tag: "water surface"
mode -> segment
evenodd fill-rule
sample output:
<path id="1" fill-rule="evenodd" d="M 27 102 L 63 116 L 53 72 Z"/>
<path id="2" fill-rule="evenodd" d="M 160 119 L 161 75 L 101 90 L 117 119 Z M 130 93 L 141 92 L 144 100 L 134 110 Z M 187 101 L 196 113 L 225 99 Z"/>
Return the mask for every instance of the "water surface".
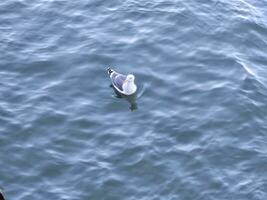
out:
<path id="1" fill-rule="evenodd" d="M 267 198 L 267 74 L 266 70 L 267 24 L 267 2 L 255 0 L 157 0 L 150 2 L 137 0 L 115 1 L 91 1 L 41 0 L 36 2 L 28 0 L 5 0 L 0 3 L 0 139 L 0 188 L 4 191 L 7 200 L 50 199 L 83 200 L 112 200 L 125 199 L 134 200 L 219 199 L 262 200 Z M 129 103 L 124 99 L 115 98 L 106 71 L 108 65 L 123 73 L 134 73 L 139 87 L 139 95 L 137 99 L 138 109 L 131 112 Z"/>

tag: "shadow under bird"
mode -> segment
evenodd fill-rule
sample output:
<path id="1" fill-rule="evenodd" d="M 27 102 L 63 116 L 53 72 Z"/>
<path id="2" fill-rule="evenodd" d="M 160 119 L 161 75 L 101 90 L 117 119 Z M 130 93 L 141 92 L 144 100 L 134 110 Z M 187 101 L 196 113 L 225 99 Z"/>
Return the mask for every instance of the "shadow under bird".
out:
<path id="1" fill-rule="evenodd" d="M 125 75 L 121 74 L 110 68 L 108 68 L 107 71 L 110 77 L 111 81 L 111 86 L 116 94 L 118 98 L 125 98 L 130 104 L 131 105 L 130 108 L 132 111 L 136 109 L 137 109 L 136 99 L 136 95 L 137 87 L 135 83 L 135 76 L 132 74 Z"/>

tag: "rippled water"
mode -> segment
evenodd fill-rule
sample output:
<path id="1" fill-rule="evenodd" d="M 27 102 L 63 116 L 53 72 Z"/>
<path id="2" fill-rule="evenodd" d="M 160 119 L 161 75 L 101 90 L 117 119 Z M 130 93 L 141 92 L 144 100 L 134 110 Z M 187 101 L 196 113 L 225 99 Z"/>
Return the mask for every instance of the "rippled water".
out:
<path id="1" fill-rule="evenodd" d="M 145 1 L 135 0 L 115 1 L 85 0 L 77 1 L 55 0 L 1 0 L 0 5 L 0 152 L 0 187 L 4 192 L 6 199 L 26 200 L 31 199 L 106 200 L 117 199 L 142 200 L 158 199 L 171 200 L 182 199 L 186 200 L 233 199 L 263 200 L 267 198 L 267 75 L 265 68 L 267 64 L 267 0 L 163 0 Z M 131 112 L 129 101 L 116 98 L 109 85 L 110 81 L 105 71 L 108 65 L 123 73 L 135 73 L 139 89 L 139 94 L 136 102 L 138 109 Z"/>

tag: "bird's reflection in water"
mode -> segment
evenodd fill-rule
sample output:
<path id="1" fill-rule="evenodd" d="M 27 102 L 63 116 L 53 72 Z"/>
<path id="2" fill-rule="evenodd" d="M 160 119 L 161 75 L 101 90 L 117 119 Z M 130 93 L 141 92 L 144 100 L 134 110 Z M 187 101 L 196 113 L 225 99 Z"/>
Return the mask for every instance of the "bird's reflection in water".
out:
<path id="1" fill-rule="evenodd" d="M 131 111 L 133 111 L 138 109 L 136 101 L 137 96 L 137 92 L 133 93 L 135 94 L 129 95 L 125 95 L 120 93 L 115 89 L 113 85 L 110 85 L 110 87 L 112 87 L 115 93 L 117 98 L 121 98 L 125 99 L 129 102 L 130 106 L 131 107 L 129 107 Z"/>

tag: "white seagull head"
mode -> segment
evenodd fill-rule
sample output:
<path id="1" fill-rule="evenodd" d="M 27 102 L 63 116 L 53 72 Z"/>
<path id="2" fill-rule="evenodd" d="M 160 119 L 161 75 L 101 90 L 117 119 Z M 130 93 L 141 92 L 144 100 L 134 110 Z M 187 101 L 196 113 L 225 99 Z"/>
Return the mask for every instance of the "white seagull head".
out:
<path id="1" fill-rule="evenodd" d="M 126 80 L 129 82 L 134 82 L 135 77 L 134 76 L 133 74 L 129 74 L 128 76 L 127 74 Z"/>

